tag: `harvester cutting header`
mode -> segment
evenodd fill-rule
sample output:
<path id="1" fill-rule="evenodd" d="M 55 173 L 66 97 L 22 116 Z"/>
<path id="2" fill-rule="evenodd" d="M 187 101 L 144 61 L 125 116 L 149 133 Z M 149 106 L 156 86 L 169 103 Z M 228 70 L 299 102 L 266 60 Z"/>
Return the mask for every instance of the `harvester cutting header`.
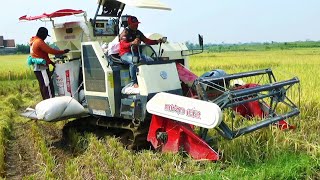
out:
<path id="1" fill-rule="evenodd" d="M 138 148 L 150 142 L 155 149 L 165 152 L 176 152 L 185 151 L 195 159 L 218 160 L 220 155 L 210 146 L 212 139 L 209 132 L 215 130 L 222 136 L 230 140 L 235 138 L 271 125 L 275 125 L 282 129 L 296 128 L 285 120 L 299 114 L 299 110 L 290 97 L 299 95 L 291 92 L 299 83 L 299 79 L 295 77 L 282 81 L 277 81 L 271 68 L 231 74 L 227 74 L 224 70 L 217 69 L 204 73 L 200 78 L 189 70 L 188 56 L 203 52 L 203 37 L 199 35 L 199 49 L 188 49 L 184 43 L 177 43 L 171 42 L 164 36 L 159 33 L 152 33 L 146 37 L 154 40 L 161 39 L 160 43 L 155 45 L 139 44 L 131 44 L 132 60 L 137 68 L 136 74 L 139 87 L 138 93 L 127 90 L 130 79 L 129 67 L 118 54 L 111 50 L 118 47 L 120 30 L 127 28 L 130 15 L 123 15 L 123 11 L 126 5 L 153 9 L 172 10 L 158 0 L 99 0 L 97 10 L 94 17 L 88 20 L 85 12 L 81 10 L 64 9 L 48 14 L 30 17 L 22 16 L 20 20 L 51 20 L 53 27 L 52 37 L 55 44 L 61 49 L 67 48 L 71 50 L 66 57 L 56 58 L 55 79 L 56 97 L 42 101 L 34 108 L 21 114 L 25 117 L 50 121 L 56 121 L 71 118 L 76 118 L 64 126 L 83 130 L 87 128 L 108 127 L 107 131 L 111 132 L 120 137 L 128 148 Z M 59 17 L 72 15 L 81 16 L 83 20 L 56 24 L 54 19 Z M 143 56 L 149 57 L 149 61 L 142 61 Z"/>

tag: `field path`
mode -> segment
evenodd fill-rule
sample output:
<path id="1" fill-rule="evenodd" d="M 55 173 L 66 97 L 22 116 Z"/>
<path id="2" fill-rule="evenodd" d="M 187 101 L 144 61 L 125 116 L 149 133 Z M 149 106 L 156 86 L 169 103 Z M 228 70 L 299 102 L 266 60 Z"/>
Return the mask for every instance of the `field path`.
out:
<path id="1" fill-rule="evenodd" d="M 26 176 L 31 175 L 37 172 L 38 168 L 36 164 L 37 164 L 37 152 L 35 152 L 33 141 L 30 139 L 32 138 L 30 130 L 30 122 L 14 122 L 13 125 L 11 135 L 7 145 L 5 161 L 6 163 L 6 173 L 5 177 L 8 179 L 21 179 Z"/>

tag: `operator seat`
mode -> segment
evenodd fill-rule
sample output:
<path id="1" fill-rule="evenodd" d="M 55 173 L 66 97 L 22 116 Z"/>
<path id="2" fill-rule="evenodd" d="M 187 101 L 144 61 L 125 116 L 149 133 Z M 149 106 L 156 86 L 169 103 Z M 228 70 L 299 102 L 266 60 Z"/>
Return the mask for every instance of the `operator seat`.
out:
<path id="1" fill-rule="evenodd" d="M 119 64 L 124 64 L 120 58 L 119 53 L 120 45 L 119 36 L 116 36 L 105 48 L 104 46 L 104 50 L 106 47 L 106 52 L 105 52 L 107 55 L 107 57 L 111 62 Z"/>
<path id="2" fill-rule="evenodd" d="M 119 55 L 120 54 L 110 54 L 109 56 L 108 54 L 108 59 L 110 59 L 113 63 L 122 64 L 126 64 L 124 63 L 123 63 Z"/>

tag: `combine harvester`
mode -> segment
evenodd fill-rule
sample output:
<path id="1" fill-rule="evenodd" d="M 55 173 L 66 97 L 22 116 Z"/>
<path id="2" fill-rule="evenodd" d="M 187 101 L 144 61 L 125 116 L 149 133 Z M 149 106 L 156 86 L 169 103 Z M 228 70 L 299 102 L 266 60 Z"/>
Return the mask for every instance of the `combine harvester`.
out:
<path id="1" fill-rule="evenodd" d="M 150 142 L 155 149 L 164 152 L 186 152 L 195 159 L 202 160 L 219 160 L 219 154 L 209 145 L 212 139 L 208 130 L 215 129 L 222 136 L 231 140 L 235 138 L 271 125 L 277 126 L 281 129 L 291 129 L 296 127 L 288 124 L 286 119 L 299 115 L 298 107 L 289 99 L 289 95 L 297 96 L 299 92 L 291 90 L 299 85 L 299 80 L 295 77 L 289 80 L 277 81 L 271 69 L 267 69 L 229 74 L 219 69 L 208 72 L 198 77 L 189 70 L 188 56 L 203 52 L 203 38 L 199 35 L 200 49 L 188 49 L 184 43 L 175 43 L 167 41 L 158 45 L 151 46 L 142 44 L 138 46 L 139 53 L 143 53 L 153 58 L 152 62 L 141 63 L 138 56 L 133 58 L 138 67 L 137 75 L 140 94 L 126 94 L 123 90 L 129 82 L 129 74 L 128 65 L 123 64 L 116 54 L 106 54 L 103 46 L 108 45 L 121 33 L 120 29 L 127 26 L 128 15 L 121 15 L 126 5 L 152 9 L 171 10 L 170 8 L 156 0 L 99 0 L 97 10 L 93 19 L 87 20 L 86 13 L 81 10 L 64 9 L 52 13 L 33 17 L 21 16 L 20 21 L 39 20 L 47 20 L 52 21 L 53 29 L 53 40 L 60 49 L 71 49 L 67 56 L 57 60 L 55 77 L 56 93 L 58 97 L 42 101 L 33 109 L 27 110 L 20 115 L 30 118 L 51 121 L 64 120 L 70 118 L 75 118 L 65 125 L 66 129 L 71 127 L 84 130 L 88 128 L 109 127 L 105 130 L 118 135 L 128 148 L 136 148 Z M 64 16 L 82 16 L 84 20 L 56 24 L 53 19 Z M 152 39 L 166 38 L 155 32 L 148 37 Z"/>

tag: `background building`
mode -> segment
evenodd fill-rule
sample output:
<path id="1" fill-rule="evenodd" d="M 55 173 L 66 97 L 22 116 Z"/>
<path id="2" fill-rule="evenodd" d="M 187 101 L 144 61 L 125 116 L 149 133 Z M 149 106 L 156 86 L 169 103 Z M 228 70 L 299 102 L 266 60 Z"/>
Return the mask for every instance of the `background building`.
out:
<path id="1" fill-rule="evenodd" d="M 3 48 L 4 47 L 3 40 L 3 36 L 0 36 L 0 48 Z"/>
<path id="2" fill-rule="evenodd" d="M 17 48 L 16 47 L 15 40 L 13 39 L 4 39 L 4 37 L 2 36 L 0 36 L 0 55 L 8 54 L 12 54 L 16 53 Z"/>
<path id="3" fill-rule="evenodd" d="M 0 48 L 15 48 L 15 40 L 13 39 L 4 39 L 4 37 L 2 36 L 0 36 Z"/>

